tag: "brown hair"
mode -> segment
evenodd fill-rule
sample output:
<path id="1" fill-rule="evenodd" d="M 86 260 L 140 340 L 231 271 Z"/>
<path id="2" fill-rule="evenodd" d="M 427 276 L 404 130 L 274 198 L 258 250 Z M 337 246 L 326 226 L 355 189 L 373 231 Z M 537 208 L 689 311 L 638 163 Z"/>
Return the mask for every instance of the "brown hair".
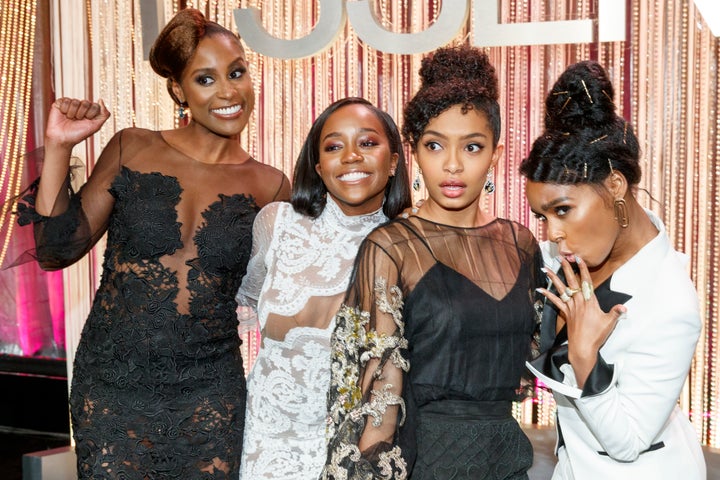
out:
<path id="1" fill-rule="evenodd" d="M 167 80 L 167 89 L 172 99 L 179 105 L 183 105 L 176 96 L 172 89 L 173 82 L 180 82 L 182 73 L 194 54 L 200 41 L 205 37 L 217 35 L 226 35 L 236 39 L 241 46 L 239 36 L 215 22 L 208 21 L 198 9 L 187 8 L 180 11 L 170 20 L 157 37 L 151 49 L 149 56 L 150 65 L 156 73 Z"/>

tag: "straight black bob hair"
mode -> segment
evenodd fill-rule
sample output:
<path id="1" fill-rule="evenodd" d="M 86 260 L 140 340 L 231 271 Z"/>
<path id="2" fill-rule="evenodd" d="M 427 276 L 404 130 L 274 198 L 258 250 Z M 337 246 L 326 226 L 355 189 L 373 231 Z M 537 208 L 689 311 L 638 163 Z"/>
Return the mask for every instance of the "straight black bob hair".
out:
<path id="1" fill-rule="evenodd" d="M 383 211 L 390 220 L 394 218 L 411 205 L 411 199 L 409 187 L 409 180 L 403 147 L 398 127 L 390 115 L 375 106 L 365 99 L 358 97 L 348 97 L 336 101 L 327 107 L 315 120 L 307 136 L 295 165 L 292 186 L 291 203 L 296 212 L 315 218 L 323 212 L 326 202 L 327 189 L 315 167 L 319 163 L 320 151 L 320 137 L 324 126 L 328 118 L 339 109 L 349 105 L 363 105 L 375 114 L 382 124 L 390 145 L 390 152 L 398 155 L 398 161 L 394 176 L 390 177 L 385 190 L 385 201 L 383 205 Z"/>

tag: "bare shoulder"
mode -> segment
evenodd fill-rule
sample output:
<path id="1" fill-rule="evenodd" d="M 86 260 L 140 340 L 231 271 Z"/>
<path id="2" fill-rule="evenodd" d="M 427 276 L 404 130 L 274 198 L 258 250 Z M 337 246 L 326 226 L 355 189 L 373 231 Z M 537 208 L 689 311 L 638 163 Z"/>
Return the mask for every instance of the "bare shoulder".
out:
<path id="1" fill-rule="evenodd" d="M 290 182 L 286 174 L 282 170 L 267 164 L 262 163 L 251 157 L 242 165 L 247 172 L 247 177 L 252 180 L 252 185 L 258 190 L 255 196 L 261 206 L 274 201 L 284 201 L 289 200 L 291 191 Z"/>

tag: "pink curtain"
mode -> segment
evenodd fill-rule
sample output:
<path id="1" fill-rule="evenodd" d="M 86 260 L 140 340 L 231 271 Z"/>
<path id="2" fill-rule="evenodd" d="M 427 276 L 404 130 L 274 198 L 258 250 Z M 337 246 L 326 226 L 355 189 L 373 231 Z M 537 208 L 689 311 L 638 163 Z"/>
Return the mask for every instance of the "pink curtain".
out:
<path id="1" fill-rule="evenodd" d="M 0 236 L 3 240 L 4 267 L 18 260 L 22 263 L 16 266 L 0 270 L 0 353 L 5 354 L 38 357 L 66 358 L 62 272 L 43 272 L 34 261 L 25 261 L 27 252 L 33 248 L 32 226 L 18 228 L 14 215 L 7 215 L 0 229 Z M 0 102 L 0 113 L 16 111 L 22 110 L 23 106 L 16 103 L 24 84 L 31 80 L 29 94 L 30 106 L 26 110 L 26 117 L 20 116 L 16 124 L 19 128 L 3 128 L 1 143 L 2 147 L 3 183 L 0 187 L 1 198 L 5 199 L 14 194 L 12 190 L 14 184 L 26 186 L 38 176 L 42 141 L 46 114 L 54 96 L 51 89 L 49 7 L 46 2 L 37 2 L 34 19 L 28 20 L 27 14 L 6 4 L 2 15 L 18 16 L 13 23 L 16 27 L 11 31 L 2 32 L 15 38 L 34 38 L 34 42 L 27 52 L 32 57 L 32 68 L 14 75 L 10 74 Z M 15 145 L 24 140 L 19 151 L 28 153 L 17 157 L 6 146 Z"/>

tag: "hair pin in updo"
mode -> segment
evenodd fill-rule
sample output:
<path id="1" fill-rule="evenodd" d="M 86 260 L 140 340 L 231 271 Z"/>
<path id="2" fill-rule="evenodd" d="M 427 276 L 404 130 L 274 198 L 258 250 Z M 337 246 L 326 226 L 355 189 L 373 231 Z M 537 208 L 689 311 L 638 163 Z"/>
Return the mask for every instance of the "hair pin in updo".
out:
<path id="1" fill-rule="evenodd" d="M 566 91 L 553 92 L 552 95 L 554 95 L 554 96 L 567 94 L 569 93 L 566 89 Z"/>
<path id="2" fill-rule="evenodd" d="M 614 102 L 611 96 L 603 89 L 602 88 L 602 93 L 606 96 L 611 103 L 615 103 Z"/>
<path id="3" fill-rule="evenodd" d="M 563 111 L 571 99 L 572 97 L 569 96 L 565 101 L 560 110 L 559 113 Z"/>
<path id="4" fill-rule="evenodd" d="M 626 144 L 626 140 L 628 123 L 625 119 L 624 122 L 623 139 L 623 144 Z"/>
<path id="5" fill-rule="evenodd" d="M 610 159 L 608 157 L 608 162 L 610 170 L 611 175 L 612 174 L 614 170 L 613 169 L 612 163 Z"/>
<path id="6" fill-rule="evenodd" d="M 587 96 L 588 96 L 590 103 L 594 103 L 591 95 L 590 94 L 585 82 L 581 78 L 581 81 Z"/>
<path id="7" fill-rule="evenodd" d="M 587 173 L 588 167 L 587 162 L 584 162 L 583 171 L 583 179 L 587 179 Z"/>
<path id="8" fill-rule="evenodd" d="M 593 144 L 604 139 L 609 135 L 606 134 L 593 140 L 589 142 L 589 144 Z"/>

